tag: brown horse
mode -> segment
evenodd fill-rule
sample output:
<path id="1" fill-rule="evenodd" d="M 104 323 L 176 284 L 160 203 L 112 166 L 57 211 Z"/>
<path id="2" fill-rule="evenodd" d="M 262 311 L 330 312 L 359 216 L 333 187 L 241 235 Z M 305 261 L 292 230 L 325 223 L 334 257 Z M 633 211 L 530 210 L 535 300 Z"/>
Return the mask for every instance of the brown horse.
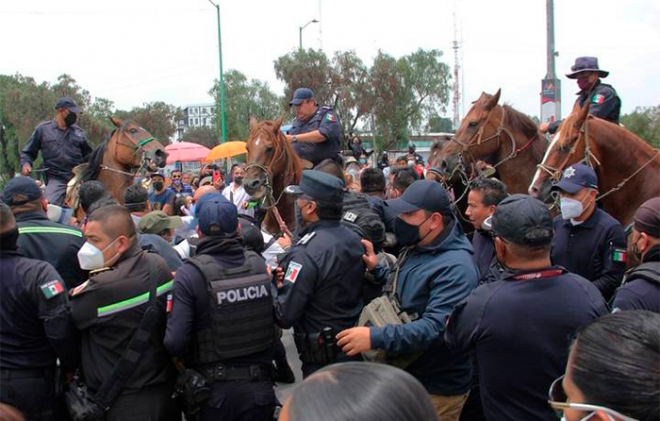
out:
<path id="1" fill-rule="evenodd" d="M 589 115 L 589 103 L 582 109 L 577 109 L 562 123 L 560 130 L 552 141 L 544 159 L 538 170 L 530 187 L 530 194 L 547 202 L 551 201 L 550 192 L 551 183 L 558 180 L 565 168 L 575 163 L 584 162 L 593 167 L 597 174 L 599 182 L 599 198 L 606 211 L 624 225 L 630 223 L 637 208 L 646 200 L 660 195 L 660 150 L 654 149 L 636 135 L 619 125 Z"/>
<path id="2" fill-rule="evenodd" d="M 265 120 L 260 122 L 254 118 L 250 118 L 250 137 L 246 144 L 246 148 L 248 152 L 244 187 L 247 193 L 255 200 L 261 201 L 263 207 L 268 210 L 266 217 L 263 224 L 266 230 L 271 233 L 286 233 L 287 229 L 293 229 L 295 225 L 294 200 L 291 196 L 283 193 L 285 187 L 299 184 L 302 172 L 302 162 L 289 143 L 280 129 L 284 118 L 273 121 Z"/>
<path id="3" fill-rule="evenodd" d="M 126 188 L 133 184 L 135 177 L 148 171 L 154 171 L 159 167 L 165 167 L 167 155 L 164 146 L 143 128 L 131 121 L 124 122 L 117 117 L 109 117 L 115 127 L 108 139 L 95 149 L 89 157 L 89 161 L 80 172 L 69 184 L 71 188 L 66 200 L 72 208 L 77 198 L 77 188 L 80 183 L 91 180 L 97 180 L 103 183 L 119 202 L 123 204 L 123 193 Z"/>
<path id="4" fill-rule="evenodd" d="M 459 170 L 472 177 L 478 172 L 475 166 L 477 160 L 484 160 L 496 169 L 502 182 L 506 184 L 510 193 L 526 193 L 537 166 L 541 162 L 547 143 L 531 119 L 508 105 L 498 106 L 501 90 L 494 95 L 483 93 L 473 104 L 453 138 L 451 143 L 443 147 L 429 160 L 432 165 L 450 174 L 457 171 L 456 165 L 460 165 Z"/>

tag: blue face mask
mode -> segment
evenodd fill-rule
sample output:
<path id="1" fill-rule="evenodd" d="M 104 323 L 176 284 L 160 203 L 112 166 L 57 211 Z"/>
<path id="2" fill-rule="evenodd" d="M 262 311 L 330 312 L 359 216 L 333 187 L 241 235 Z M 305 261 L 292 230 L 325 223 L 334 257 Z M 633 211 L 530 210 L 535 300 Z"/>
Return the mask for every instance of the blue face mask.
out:
<path id="1" fill-rule="evenodd" d="M 360 158 L 359 161 L 360 164 L 366 164 L 367 162 L 367 160 L 363 158 Z"/>
<path id="2" fill-rule="evenodd" d="M 189 209 L 191 215 L 194 216 L 195 216 L 195 214 L 196 204 L 192 204 Z"/>

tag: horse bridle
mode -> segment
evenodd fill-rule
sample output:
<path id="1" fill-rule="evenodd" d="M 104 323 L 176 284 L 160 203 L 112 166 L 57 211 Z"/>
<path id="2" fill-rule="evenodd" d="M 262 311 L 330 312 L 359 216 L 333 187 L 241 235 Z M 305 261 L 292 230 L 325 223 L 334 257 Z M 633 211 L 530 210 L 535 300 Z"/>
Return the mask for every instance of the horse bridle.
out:
<path id="1" fill-rule="evenodd" d="M 105 165 L 100 165 L 100 168 L 105 170 L 135 177 L 136 175 L 147 171 L 142 171 L 147 168 L 147 162 L 145 145 L 157 139 L 152 136 L 138 142 L 136 140 L 134 144 L 123 143 L 119 139 L 117 142 L 117 146 L 122 146 L 130 148 L 134 150 L 133 157 L 139 154 L 141 155 L 140 160 L 140 165 L 137 167 L 132 166 L 129 168 L 137 168 L 137 170 L 133 173 L 112 168 Z M 117 150 L 115 147 L 115 161 L 118 161 L 117 154 Z M 119 134 L 124 133 L 124 128 L 119 129 Z M 129 138 L 133 139 L 129 135 Z"/>

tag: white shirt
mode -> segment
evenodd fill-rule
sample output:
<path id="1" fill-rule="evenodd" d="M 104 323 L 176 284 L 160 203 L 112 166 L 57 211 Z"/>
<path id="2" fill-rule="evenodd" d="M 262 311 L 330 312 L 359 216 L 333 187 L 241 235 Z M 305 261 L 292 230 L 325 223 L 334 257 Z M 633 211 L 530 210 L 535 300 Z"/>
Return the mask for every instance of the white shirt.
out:
<path id="1" fill-rule="evenodd" d="M 239 214 L 245 214 L 254 217 L 254 209 L 245 209 L 243 205 L 249 201 L 250 197 L 247 193 L 242 185 L 238 187 L 238 189 L 234 190 L 235 183 L 233 181 L 223 190 L 222 195 L 226 198 L 236 206 Z"/>

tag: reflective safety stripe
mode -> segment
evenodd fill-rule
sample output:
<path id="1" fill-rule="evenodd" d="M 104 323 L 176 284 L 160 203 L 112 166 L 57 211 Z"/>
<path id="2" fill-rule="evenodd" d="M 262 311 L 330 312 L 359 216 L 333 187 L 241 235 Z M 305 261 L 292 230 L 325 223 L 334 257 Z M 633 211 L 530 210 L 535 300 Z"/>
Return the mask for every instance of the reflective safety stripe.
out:
<path id="1" fill-rule="evenodd" d="M 97 308 L 97 317 L 103 317 L 136 307 L 149 301 L 149 292 L 146 292 L 135 297 L 112 304 Z M 160 296 L 172 290 L 173 288 L 173 279 L 157 288 L 157 295 Z"/>
<path id="2" fill-rule="evenodd" d="M 34 234 L 55 233 L 71 235 L 76 236 L 82 239 L 83 236 L 82 232 L 75 230 L 66 228 L 50 227 L 19 227 L 19 234 Z"/>

